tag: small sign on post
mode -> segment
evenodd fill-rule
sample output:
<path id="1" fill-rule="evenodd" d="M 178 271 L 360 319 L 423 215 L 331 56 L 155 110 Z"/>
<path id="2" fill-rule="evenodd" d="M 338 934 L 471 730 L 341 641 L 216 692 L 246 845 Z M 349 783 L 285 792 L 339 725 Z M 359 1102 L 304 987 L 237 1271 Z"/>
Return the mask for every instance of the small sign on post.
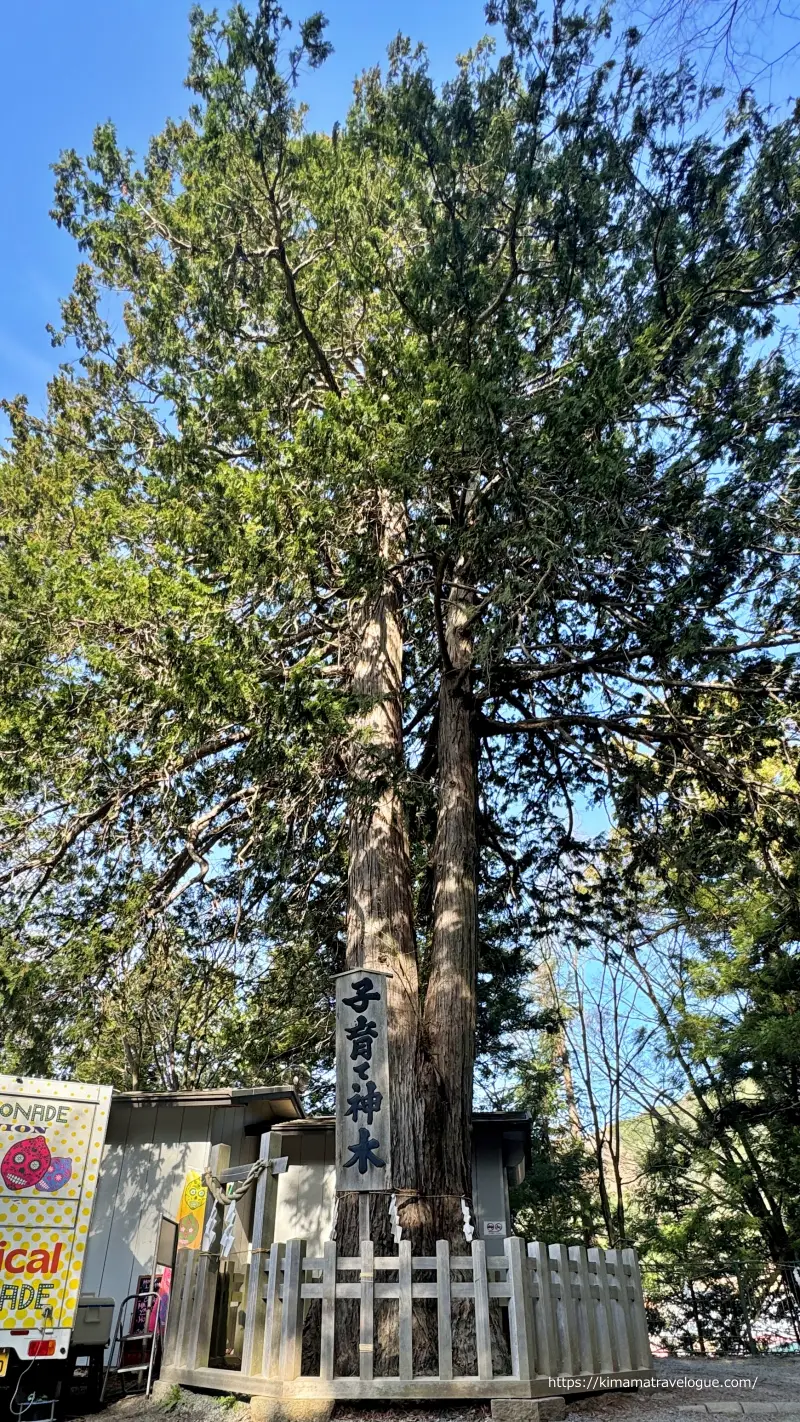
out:
<path id="1" fill-rule="evenodd" d="M 355 969 L 336 977 L 336 1187 L 338 1191 L 370 1192 L 391 1190 L 390 1117 L 390 1094 L 386 997 L 387 979 L 392 975 L 375 969 Z"/>

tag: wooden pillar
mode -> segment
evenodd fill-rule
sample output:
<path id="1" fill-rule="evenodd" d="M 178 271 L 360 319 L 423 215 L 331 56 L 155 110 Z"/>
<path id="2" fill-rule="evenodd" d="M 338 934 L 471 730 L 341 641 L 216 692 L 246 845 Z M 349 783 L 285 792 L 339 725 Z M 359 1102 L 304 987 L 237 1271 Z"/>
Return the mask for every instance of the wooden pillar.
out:
<path id="1" fill-rule="evenodd" d="M 626 1292 L 628 1288 L 627 1270 L 630 1270 L 630 1289 L 633 1297 L 630 1301 L 630 1315 L 632 1335 L 632 1358 L 633 1366 L 638 1369 L 648 1369 L 652 1367 L 652 1359 L 638 1258 L 635 1249 L 625 1248 L 621 1253 L 625 1274 Z"/>
<path id="2" fill-rule="evenodd" d="M 412 1308 L 412 1246 L 410 1240 L 400 1240 L 398 1248 L 399 1369 L 399 1379 L 408 1380 L 413 1379 Z"/>
<path id="3" fill-rule="evenodd" d="M 198 1263 L 192 1313 L 187 1344 L 187 1365 L 194 1369 L 208 1367 L 212 1328 L 220 1261 L 220 1244 L 224 1212 L 209 1190 L 207 1194 L 201 1246 Z M 212 1147 L 209 1163 L 210 1172 L 218 1178 L 229 1167 L 230 1147 L 223 1143 Z"/>
<path id="4" fill-rule="evenodd" d="M 320 1372 L 321 1379 L 331 1381 L 334 1376 L 335 1352 L 335 1331 L 336 1289 L 338 1265 L 337 1260 L 337 1246 L 335 1241 L 326 1241 L 323 1245 L 322 1314 L 321 1325 Z"/>
<path id="5" fill-rule="evenodd" d="M 535 1263 L 538 1288 L 538 1298 L 535 1302 L 536 1376 L 552 1376 L 560 1372 L 560 1357 L 555 1315 L 555 1303 L 553 1298 L 552 1277 L 548 1245 L 538 1241 L 528 1245 L 528 1254 Z"/>
<path id="6" fill-rule="evenodd" d="M 598 1350 L 598 1372 L 616 1372 L 618 1365 L 618 1352 L 608 1277 L 606 1267 L 605 1250 L 598 1247 L 588 1249 L 588 1258 L 596 1273 L 598 1296 L 596 1314 L 596 1334 Z"/>
<path id="7" fill-rule="evenodd" d="M 453 1376 L 452 1346 L 451 1276 L 450 1249 L 448 1241 L 440 1240 L 436 1244 L 437 1278 L 438 1344 L 438 1377 L 443 1380 L 451 1380 Z"/>
<path id="8" fill-rule="evenodd" d="M 492 1367 L 489 1310 L 488 1280 L 486 1266 L 486 1248 L 484 1240 L 473 1240 L 471 1246 L 473 1273 L 473 1284 L 478 1372 L 478 1378 L 489 1380 L 492 1376 Z"/>
<path id="9" fill-rule="evenodd" d="M 577 1264 L 577 1276 L 579 1288 L 579 1298 L 576 1309 L 578 1332 L 580 1364 L 580 1372 L 584 1374 L 592 1374 L 600 1368 L 597 1343 L 595 1307 L 591 1289 L 588 1261 L 585 1246 L 574 1246 L 568 1249 L 569 1258 Z"/>
<path id="10" fill-rule="evenodd" d="M 558 1304 L 559 1331 L 561 1336 L 562 1361 L 560 1372 L 569 1376 L 579 1373 L 579 1353 L 575 1304 L 572 1289 L 572 1273 L 566 1245 L 560 1244 L 552 1244 L 549 1249 L 550 1258 L 557 1262 L 559 1271 L 560 1297 Z"/>
<path id="11" fill-rule="evenodd" d="M 188 1294 L 192 1279 L 193 1251 L 187 1248 L 179 1248 L 176 1253 L 175 1264 L 171 1286 L 168 1312 L 162 1352 L 162 1366 L 169 1366 L 176 1363 L 180 1366 L 179 1341 L 181 1331 L 185 1332 L 185 1322 L 189 1301 Z M 181 1319 L 183 1315 L 183 1330 L 181 1330 Z"/>
<path id="12" fill-rule="evenodd" d="M 303 1277 L 303 1262 L 306 1251 L 306 1240 L 292 1239 L 287 1242 L 284 1263 L 283 1297 L 280 1350 L 280 1375 L 284 1382 L 290 1382 L 300 1376 L 302 1359 L 303 1306 L 301 1292 Z"/>
<path id="13" fill-rule="evenodd" d="M 527 1259 L 522 1239 L 516 1235 L 505 1238 L 504 1249 L 508 1267 L 507 1272 L 509 1291 L 508 1313 L 513 1375 L 523 1380 L 534 1378 L 534 1347 L 532 1302 Z"/>
<path id="14" fill-rule="evenodd" d="M 617 1366 L 619 1370 L 626 1372 L 632 1369 L 630 1313 L 627 1279 L 622 1258 L 622 1252 L 618 1250 L 606 1250 L 606 1269 L 613 1279 L 613 1285 L 608 1289 L 612 1302 L 612 1313 L 616 1338 Z"/>
<path id="15" fill-rule="evenodd" d="M 278 1378 L 280 1374 L 281 1306 L 281 1299 L 283 1284 L 283 1269 L 286 1247 L 283 1242 L 273 1242 L 270 1249 L 261 1373 L 265 1378 Z"/>
<path id="16" fill-rule="evenodd" d="M 360 1244 L 360 1322 L 359 1345 L 359 1375 L 362 1380 L 372 1381 L 374 1368 L 374 1247 L 371 1241 L 362 1237 Z"/>
<path id="17" fill-rule="evenodd" d="M 259 1159 L 267 1162 L 267 1166 L 256 1183 L 245 1311 L 245 1326 L 242 1356 L 242 1375 L 247 1376 L 259 1375 L 263 1369 L 264 1333 L 266 1317 L 266 1275 L 267 1251 L 273 1240 L 276 1208 L 278 1180 L 272 1173 L 271 1162 L 282 1153 L 282 1138 L 279 1132 L 272 1131 L 261 1136 Z"/>
<path id="18" fill-rule="evenodd" d="M 359 1192 L 358 1197 L 359 1219 L 359 1241 L 369 1240 L 371 1236 L 370 1223 L 370 1194 L 366 1192 Z"/>

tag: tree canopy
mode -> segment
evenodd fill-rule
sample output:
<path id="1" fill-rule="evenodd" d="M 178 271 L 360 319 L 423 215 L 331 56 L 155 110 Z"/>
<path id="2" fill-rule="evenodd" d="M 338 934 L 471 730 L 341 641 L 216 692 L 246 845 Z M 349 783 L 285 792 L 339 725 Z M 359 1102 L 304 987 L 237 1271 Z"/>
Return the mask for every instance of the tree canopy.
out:
<path id="1" fill-rule="evenodd" d="M 798 383 L 791 319 L 800 263 L 800 114 L 774 119 L 745 94 L 720 126 L 688 64 L 663 74 L 639 62 L 637 33 L 616 31 L 607 13 L 492 0 L 486 18 L 499 43 L 481 39 L 442 86 L 432 82 L 425 53 L 403 38 L 356 85 L 352 108 L 330 134 L 309 130 L 294 82 L 330 52 L 321 15 L 292 30 L 275 0 L 227 16 L 192 11 L 188 116 L 167 123 L 140 161 L 104 123 L 87 158 L 67 151 L 56 165 L 55 220 L 73 236 L 82 258 L 55 337 L 70 356 L 50 386 L 47 416 L 34 418 L 21 395 L 6 402 L 14 436 L 0 469 L 2 949 L 7 1061 L 19 1068 L 92 1071 L 118 1083 L 185 1085 L 308 1071 L 323 1090 L 331 1036 L 331 974 L 344 962 L 392 961 L 409 1009 L 404 1041 L 441 1110 L 469 1112 L 474 1057 L 533 1018 L 523 990 L 538 939 L 559 921 L 579 940 L 601 922 L 628 925 L 632 887 L 658 863 L 675 887 L 689 787 L 714 798 L 686 843 L 730 813 L 729 847 L 758 800 L 749 768 L 775 737 L 762 708 L 792 699 L 796 629 Z M 583 825 L 596 805 L 631 848 L 596 871 L 596 846 Z M 726 965 L 728 987 L 746 964 Z"/>

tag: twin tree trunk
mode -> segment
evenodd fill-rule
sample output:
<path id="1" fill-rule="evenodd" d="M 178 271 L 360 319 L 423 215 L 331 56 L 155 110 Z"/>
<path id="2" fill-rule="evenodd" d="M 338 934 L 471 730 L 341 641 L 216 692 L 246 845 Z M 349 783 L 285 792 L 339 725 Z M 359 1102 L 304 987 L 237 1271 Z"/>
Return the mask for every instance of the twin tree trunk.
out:
<path id="1" fill-rule="evenodd" d="M 379 594 L 363 605 L 352 676 L 353 692 L 364 700 L 351 767 L 351 786 L 346 964 L 353 969 L 375 967 L 394 974 L 388 984 L 389 1048 L 392 1100 L 392 1182 L 400 1224 L 417 1252 L 427 1252 L 438 1237 L 464 1247 L 463 1201 L 471 1208 L 471 1106 L 476 1018 L 477 931 L 476 750 L 470 702 L 470 644 L 468 608 L 454 598 L 447 605 L 448 668 L 442 675 L 439 693 L 438 799 L 433 917 L 427 990 L 421 995 L 414 925 L 409 847 L 400 784 L 403 772 L 402 699 L 403 644 L 401 594 L 396 582 L 389 577 Z M 397 563 L 404 527 L 404 510 L 387 502 L 381 510 L 383 563 Z M 372 1238 L 392 1240 L 387 1200 L 378 1194 L 373 1202 Z M 336 1234 L 342 1237 L 351 1203 L 345 1195 L 340 1201 Z"/>
<path id="2" fill-rule="evenodd" d="M 413 1254 L 433 1254 L 436 1239 L 447 1239 L 458 1254 L 465 1251 L 465 1218 L 471 1222 L 471 1108 L 476 1024 L 477 927 L 477 758 L 471 706 L 469 609 L 452 595 L 446 610 L 447 665 L 439 687 L 437 820 L 433 919 L 426 989 L 422 994 L 414 926 L 409 846 L 401 790 L 404 769 L 402 723 L 403 628 L 400 588 L 390 575 L 381 590 L 362 606 L 351 687 L 364 700 L 352 753 L 346 967 L 390 971 L 387 992 L 392 1119 L 392 1186 L 402 1238 L 411 1240 Z M 357 1195 L 345 1193 L 338 1198 L 335 1234 L 343 1254 L 357 1254 L 359 1234 Z M 383 566 L 397 564 L 404 530 L 404 510 L 386 501 L 380 512 Z M 370 1233 L 378 1254 L 395 1253 L 389 1195 L 375 1193 L 370 1200 Z M 435 1359 L 436 1322 L 416 1308 L 415 1357 L 418 1368 Z M 378 1353 L 393 1354 L 392 1326 L 378 1330 Z M 454 1347 L 458 1361 L 460 1328 L 454 1318 Z"/>

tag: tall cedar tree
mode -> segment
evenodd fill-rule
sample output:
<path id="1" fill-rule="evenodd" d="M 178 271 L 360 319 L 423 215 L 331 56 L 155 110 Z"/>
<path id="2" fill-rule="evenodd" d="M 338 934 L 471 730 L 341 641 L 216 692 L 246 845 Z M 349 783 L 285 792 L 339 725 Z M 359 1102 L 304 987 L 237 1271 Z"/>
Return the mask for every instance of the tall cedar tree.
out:
<path id="1" fill-rule="evenodd" d="M 398 39 L 387 66 L 360 79 L 348 120 L 329 135 L 306 131 L 292 88 L 301 67 L 325 60 L 324 21 L 316 15 L 294 37 L 274 0 L 261 0 L 254 13 L 192 14 L 189 116 L 154 138 L 141 168 L 104 123 L 86 161 L 69 151 L 57 165 L 55 216 L 84 254 L 60 331 L 81 356 L 52 382 L 45 420 L 12 401 L 13 447 L 2 472 L 4 935 L 22 964 L 63 959 L 94 972 L 124 946 L 134 956 L 193 904 L 267 944 L 276 973 L 289 953 L 304 1002 L 315 973 L 324 1028 L 347 863 L 346 965 L 390 968 L 394 1171 L 403 1228 L 426 1254 L 434 1236 L 463 1239 L 462 1198 L 469 1201 L 472 1071 L 482 1025 L 507 1008 L 533 932 L 558 905 L 560 869 L 574 877 L 586 848 L 574 831 L 575 804 L 625 794 L 645 755 L 673 744 L 690 756 L 702 738 L 701 722 L 645 720 L 648 697 L 668 685 L 723 680 L 768 649 L 774 659 L 798 637 L 791 583 L 799 393 L 779 312 L 795 299 L 798 271 L 798 115 L 773 125 L 745 98 L 720 137 L 710 136 L 692 73 L 649 74 L 638 63 L 634 33 L 615 43 L 606 14 L 540 13 L 525 0 L 489 4 L 486 19 L 502 28 L 500 53 L 483 41 L 441 89 L 432 84 L 423 52 Z M 389 1230 L 385 1202 L 376 1203 L 372 1229 L 380 1241 Z M 478 989 L 494 1016 L 478 1017 Z"/>

